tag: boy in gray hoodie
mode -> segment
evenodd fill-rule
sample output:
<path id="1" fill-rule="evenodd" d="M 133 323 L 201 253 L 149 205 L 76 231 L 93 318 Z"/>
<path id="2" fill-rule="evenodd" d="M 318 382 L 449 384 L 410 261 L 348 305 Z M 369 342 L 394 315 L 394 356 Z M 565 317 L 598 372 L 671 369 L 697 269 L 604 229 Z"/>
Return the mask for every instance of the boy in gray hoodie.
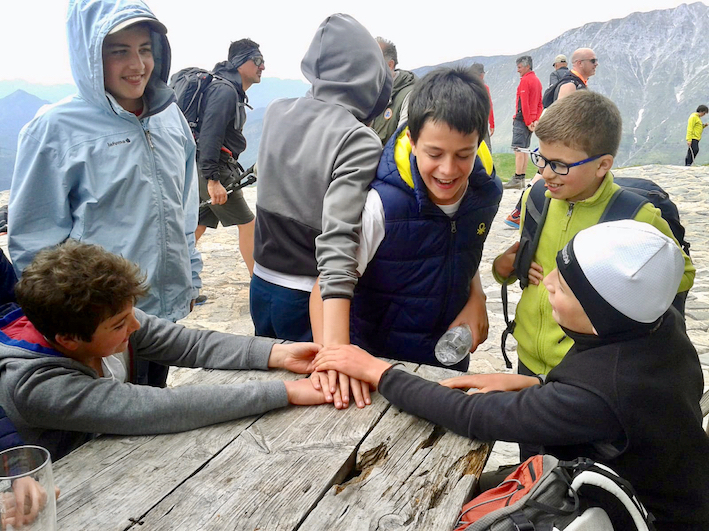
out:
<path id="1" fill-rule="evenodd" d="M 59 246 L 41 251 L 24 271 L 15 291 L 20 307 L 0 320 L 0 404 L 21 442 L 46 447 L 55 461 L 100 433 L 138 435 L 180 432 L 263 412 L 290 404 L 307 405 L 324 403 L 324 396 L 306 379 L 291 381 L 257 381 L 236 385 L 188 386 L 166 389 L 131 384 L 135 377 L 136 362 L 141 359 L 168 365 L 225 369 L 254 369 L 283 368 L 303 374 L 320 346 L 313 344 L 286 344 L 272 339 L 238 336 L 206 330 L 193 330 L 147 314 L 133 307 L 135 300 L 148 291 L 138 266 L 97 246 L 69 240 Z"/>
<path id="2" fill-rule="evenodd" d="M 349 342 L 349 332 L 329 325 L 328 318 L 341 310 L 347 315 L 357 277 L 355 252 L 358 246 L 361 217 L 369 184 L 374 177 L 382 149 L 381 140 L 367 124 L 383 111 L 390 98 L 392 78 L 378 44 L 365 28 L 349 15 L 334 14 L 321 23 L 300 67 L 312 86 L 306 97 L 274 101 L 266 111 L 258 158 L 259 174 L 254 256 L 255 262 L 250 294 L 251 313 L 257 335 L 302 341 L 312 339 L 308 311 L 309 296 L 319 274 L 325 314 L 325 341 L 332 344 Z M 345 393 L 349 386 L 345 376 L 340 382 Z"/>

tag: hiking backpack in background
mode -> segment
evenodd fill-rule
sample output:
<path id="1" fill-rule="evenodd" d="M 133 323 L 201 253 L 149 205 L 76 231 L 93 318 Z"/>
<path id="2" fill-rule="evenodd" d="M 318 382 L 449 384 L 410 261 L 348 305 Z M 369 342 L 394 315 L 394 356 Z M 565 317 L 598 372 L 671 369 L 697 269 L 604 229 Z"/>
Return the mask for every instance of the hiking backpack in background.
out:
<path id="1" fill-rule="evenodd" d="M 547 108 L 558 99 L 558 94 L 562 84 L 569 82 L 573 82 L 578 90 L 580 88 L 587 89 L 586 85 L 581 80 L 574 76 L 569 72 L 565 77 L 548 87 L 543 94 L 542 100 L 543 108 Z"/>
<path id="2" fill-rule="evenodd" d="M 226 81 L 206 70 L 194 67 L 189 67 L 179 71 L 172 76 L 168 85 L 175 91 L 178 106 L 181 110 L 189 125 L 196 140 L 199 133 L 199 120 L 201 116 L 202 97 L 205 91 L 214 79 Z"/>
<path id="3" fill-rule="evenodd" d="M 550 531 L 554 530 L 573 531 L 589 530 L 600 531 L 654 531 L 654 517 L 647 512 L 637 497 L 631 485 L 606 466 L 585 458 L 578 458 L 572 461 L 560 461 L 550 455 L 537 455 L 524 462 L 497 487 L 482 493 L 464 506 L 455 531 Z"/>
<path id="4" fill-rule="evenodd" d="M 640 209 L 648 202 L 660 210 L 663 218 L 668 224 L 674 237 L 686 255 L 689 256 L 690 243 L 685 240 L 685 229 L 681 223 L 678 209 L 669 197 L 669 194 L 653 181 L 644 178 L 622 177 L 614 178 L 614 182 L 620 186 L 611 198 L 599 220 L 599 223 L 628 219 L 634 219 Z M 544 181 L 540 179 L 530 189 L 525 206 L 524 222 L 521 227 L 520 244 L 515 257 L 513 276 L 518 279 L 523 290 L 528 286 L 528 273 L 537 249 L 551 199 L 546 197 Z M 506 352 L 506 337 L 514 332 L 515 321 L 509 319 L 507 286 L 508 282 L 502 284 L 502 295 L 503 313 L 506 324 L 501 340 L 501 349 L 507 368 L 513 368 Z M 673 305 L 683 316 L 687 292 L 683 292 L 676 295 Z"/>
<path id="5" fill-rule="evenodd" d="M 176 72 L 170 79 L 169 86 L 173 89 L 176 95 L 176 101 L 188 123 L 195 139 L 198 143 L 200 120 L 202 116 L 203 96 L 208 87 L 213 83 L 217 82 L 226 84 L 236 94 L 236 108 L 234 112 L 235 128 L 241 130 L 246 116 L 239 109 L 247 108 L 254 110 L 248 103 L 248 98 L 240 96 L 239 92 L 233 83 L 222 77 L 200 68 L 194 67 L 189 67 Z"/>

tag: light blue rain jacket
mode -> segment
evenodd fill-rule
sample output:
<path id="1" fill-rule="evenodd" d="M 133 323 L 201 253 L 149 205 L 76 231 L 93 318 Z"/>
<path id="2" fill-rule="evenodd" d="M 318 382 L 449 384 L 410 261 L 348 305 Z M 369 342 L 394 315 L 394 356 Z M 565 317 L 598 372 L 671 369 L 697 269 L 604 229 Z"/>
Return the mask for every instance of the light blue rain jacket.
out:
<path id="1" fill-rule="evenodd" d="M 125 20 L 137 17 L 155 17 L 141 0 L 70 0 L 67 27 L 72 72 L 79 94 L 42 109 L 20 134 L 9 205 L 9 252 L 18 276 L 41 248 L 72 238 L 99 245 L 139 264 L 151 287 L 150 293 L 137 304 L 145 312 L 174 321 L 188 314 L 191 299 L 196 298 L 200 285 L 201 258 L 195 249 L 194 230 L 197 224 L 198 196 L 194 141 L 188 125 L 176 105 L 173 91 L 166 84 L 170 67 L 170 48 L 166 37 L 153 31 L 152 38 L 155 67 L 145 92 L 148 114 L 141 119 L 125 110 L 104 90 L 102 48 L 104 38 L 113 27 Z"/>

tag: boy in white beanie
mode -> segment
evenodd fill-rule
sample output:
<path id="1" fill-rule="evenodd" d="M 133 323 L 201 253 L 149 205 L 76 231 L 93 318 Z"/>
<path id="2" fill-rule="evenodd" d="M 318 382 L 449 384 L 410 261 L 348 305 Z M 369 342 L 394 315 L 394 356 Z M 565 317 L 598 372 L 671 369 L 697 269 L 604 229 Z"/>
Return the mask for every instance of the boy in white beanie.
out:
<path id="1" fill-rule="evenodd" d="M 538 167 L 543 177 L 544 193 L 549 200 L 545 223 L 538 233 L 538 243 L 529 272 L 529 285 L 524 288 L 515 310 L 515 325 L 513 335 L 517 343 L 518 373 L 526 375 L 547 374 L 560 362 L 572 346 L 573 341 L 555 324 L 547 298 L 548 294 L 542 280 L 555 266 L 556 255 L 575 234 L 598 223 L 619 188 L 615 182 L 611 170 L 619 147 L 622 131 L 621 115 L 616 105 L 605 96 L 588 90 L 580 90 L 558 101 L 546 110 L 534 132 L 539 140 L 539 150 L 531 155 L 531 159 Z M 514 281 L 514 263 L 520 242 L 517 242 L 493 261 L 493 274 L 498 282 Z M 652 225 L 668 236 L 672 237 L 672 231 L 658 209 L 648 202 L 635 213 L 634 220 Z M 695 270 L 689 257 L 685 256 L 684 275 L 677 291 L 686 292 L 693 284 Z M 522 228 L 526 224 L 531 189 L 523 193 Z"/>
<path id="2" fill-rule="evenodd" d="M 676 243 L 651 225 L 630 220 L 595 225 L 578 233 L 557 255 L 556 268 L 544 278 L 554 318 L 575 343 L 563 360 L 545 378 L 510 374 L 467 375 L 443 381 L 442 386 L 397 369 L 353 346 L 322 350 L 313 362 L 318 370 L 337 370 L 371 384 L 396 406 L 441 425 L 461 435 L 482 440 L 503 440 L 543 446 L 543 451 L 564 460 L 584 456 L 606 464 L 632 483 L 645 507 L 656 517 L 656 529 L 709 530 L 709 440 L 702 428 L 699 402 L 704 385 L 697 353 L 686 334 L 683 318 L 671 305 L 684 271 L 684 259 Z M 474 394 L 464 395 L 457 388 L 475 388 Z"/>

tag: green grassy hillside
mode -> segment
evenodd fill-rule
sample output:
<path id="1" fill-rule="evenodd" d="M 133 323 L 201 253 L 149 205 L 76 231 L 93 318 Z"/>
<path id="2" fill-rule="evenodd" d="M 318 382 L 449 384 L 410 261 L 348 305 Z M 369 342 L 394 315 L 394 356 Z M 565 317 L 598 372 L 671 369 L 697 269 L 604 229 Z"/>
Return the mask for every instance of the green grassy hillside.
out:
<path id="1" fill-rule="evenodd" d="M 508 181 L 515 173 L 515 157 L 514 153 L 495 153 L 492 155 L 497 175 L 504 182 Z M 532 178 L 538 169 L 528 160 L 526 175 L 528 179 Z"/>

